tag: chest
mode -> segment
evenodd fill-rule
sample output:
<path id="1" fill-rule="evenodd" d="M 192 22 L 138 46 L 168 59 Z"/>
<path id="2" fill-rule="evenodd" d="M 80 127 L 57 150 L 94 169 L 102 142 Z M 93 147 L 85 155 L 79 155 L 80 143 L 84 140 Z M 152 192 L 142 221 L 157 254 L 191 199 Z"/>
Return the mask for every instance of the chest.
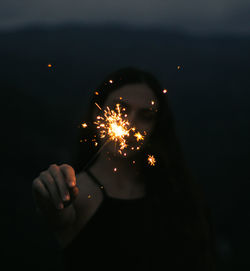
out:
<path id="1" fill-rule="evenodd" d="M 150 238 L 146 227 L 146 223 L 144 205 L 142 202 L 131 202 L 127 203 L 114 201 L 105 201 L 99 206 L 94 215 L 90 218 L 88 222 L 76 237 L 70 246 L 70 250 L 74 252 L 74 259 L 77 255 L 80 259 L 82 255 L 88 256 L 89 259 L 94 259 L 91 251 L 99 251 L 98 255 L 100 261 L 108 261 L 110 265 L 114 266 L 122 264 L 123 267 L 131 268 L 131 265 L 138 265 L 144 263 L 147 258 L 147 248 L 150 243 Z M 123 270 L 120 266 L 118 270 Z"/>

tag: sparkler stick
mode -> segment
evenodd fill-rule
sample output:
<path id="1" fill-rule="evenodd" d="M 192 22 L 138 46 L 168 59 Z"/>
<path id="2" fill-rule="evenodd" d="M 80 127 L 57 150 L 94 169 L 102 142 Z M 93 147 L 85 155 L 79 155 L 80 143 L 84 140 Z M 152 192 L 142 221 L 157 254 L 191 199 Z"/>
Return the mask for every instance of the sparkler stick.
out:
<path id="1" fill-rule="evenodd" d="M 84 170 L 87 170 L 97 158 L 100 154 L 103 149 L 107 144 L 111 142 L 110 140 L 107 140 L 103 145 L 88 162 L 84 167 L 83 171 Z"/>

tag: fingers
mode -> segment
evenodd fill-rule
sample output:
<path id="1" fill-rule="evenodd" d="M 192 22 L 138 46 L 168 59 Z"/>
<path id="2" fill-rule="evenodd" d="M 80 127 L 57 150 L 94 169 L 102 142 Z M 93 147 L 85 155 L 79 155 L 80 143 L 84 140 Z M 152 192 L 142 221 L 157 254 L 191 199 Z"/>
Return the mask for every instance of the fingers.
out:
<path id="1" fill-rule="evenodd" d="M 54 164 L 50 166 L 48 170 L 51 175 L 53 178 L 57 186 L 60 197 L 63 202 L 66 202 L 70 200 L 70 196 L 68 188 L 66 182 L 65 178 L 60 169 L 60 167 Z"/>
<path id="2" fill-rule="evenodd" d="M 33 193 L 39 194 L 43 197 L 45 198 L 49 198 L 49 196 L 48 192 L 42 182 L 39 178 L 37 178 L 33 181 L 32 185 L 32 189 Z"/>
<path id="3" fill-rule="evenodd" d="M 68 185 L 68 186 L 72 188 L 76 186 L 76 178 L 74 169 L 70 166 L 66 164 L 64 164 L 60 166 L 60 168 L 65 177 L 66 182 Z"/>
<path id="4" fill-rule="evenodd" d="M 43 183 L 48 192 L 53 203 L 56 208 L 60 210 L 61 208 L 62 210 L 63 206 L 62 200 L 58 192 L 59 192 L 59 190 L 57 186 L 56 182 L 52 176 L 49 172 L 50 171 L 44 171 L 40 174 L 39 178 Z"/>
<path id="5" fill-rule="evenodd" d="M 52 203 L 50 195 L 42 180 L 38 177 L 33 181 L 32 186 L 32 192 L 33 198 L 36 204 L 37 210 L 38 212 L 42 212 L 51 208 L 52 205 L 52 208 L 54 204 Z"/>
<path id="6" fill-rule="evenodd" d="M 64 164 L 60 166 L 60 168 L 64 176 L 66 182 L 68 186 L 71 198 L 72 201 L 78 194 L 79 192 L 78 186 L 77 188 L 76 184 L 76 178 L 74 169 L 70 166 L 66 164 Z"/>
<path id="7" fill-rule="evenodd" d="M 40 173 L 39 177 L 33 181 L 33 192 L 36 200 L 39 200 L 40 204 L 46 206 L 52 203 L 55 207 L 60 210 L 69 205 L 72 201 L 78 195 L 79 191 L 78 187 L 76 185 L 76 178 L 74 169 L 71 166 L 64 164 L 60 166 L 53 164 L 46 170 Z"/>
<path id="8" fill-rule="evenodd" d="M 77 195 L 79 194 L 79 189 L 76 185 L 73 189 L 72 187 L 71 193 L 74 198 L 78 196 Z"/>

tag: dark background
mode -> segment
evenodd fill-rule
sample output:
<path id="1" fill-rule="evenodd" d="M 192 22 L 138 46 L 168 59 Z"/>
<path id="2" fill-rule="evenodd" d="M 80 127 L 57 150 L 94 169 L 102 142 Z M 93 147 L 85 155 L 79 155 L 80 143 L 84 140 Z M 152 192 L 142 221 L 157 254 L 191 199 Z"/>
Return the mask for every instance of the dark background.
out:
<path id="1" fill-rule="evenodd" d="M 202 185 L 212 210 L 216 233 L 218 264 L 218 270 L 249 270 L 250 241 L 249 228 L 250 224 L 249 197 L 250 184 L 249 171 L 249 134 L 250 130 L 249 119 L 250 47 L 250 37 L 246 35 L 222 34 L 193 35 L 186 32 L 156 28 L 151 30 L 109 24 L 97 25 L 66 24 L 52 27 L 38 26 L 7 30 L 0 32 L 0 46 L 1 102 L 3 122 L 1 151 L 3 160 L 1 191 L 6 191 L 1 195 L 4 202 L 1 223 L 8 227 L 10 234 L 5 235 L 7 242 L 6 251 L 18 250 L 15 259 L 19 264 L 39 270 L 59 270 L 60 261 L 56 252 L 58 248 L 53 236 L 49 232 L 43 222 L 36 218 L 34 205 L 31 194 L 31 183 L 38 174 L 52 163 L 70 163 L 79 121 L 84 120 L 82 115 L 95 88 L 107 73 L 124 66 L 133 65 L 150 71 L 158 77 L 164 88 L 168 89 L 169 100 L 176 120 L 177 131 L 190 167 Z M 47 64 L 53 64 L 50 69 Z M 182 69 L 176 69 L 179 64 Z"/>

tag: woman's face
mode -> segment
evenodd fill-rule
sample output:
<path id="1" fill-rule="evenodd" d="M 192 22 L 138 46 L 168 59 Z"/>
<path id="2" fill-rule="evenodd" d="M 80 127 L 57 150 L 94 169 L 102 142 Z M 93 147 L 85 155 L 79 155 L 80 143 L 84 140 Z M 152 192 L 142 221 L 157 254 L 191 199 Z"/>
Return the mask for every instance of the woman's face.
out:
<path id="1" fill-rule="evenodd" d="M 104 104 L 103 108 L 110 107 L 110 109 L 115 109 L 117 104 L 120 104 L 121 109 L 125 108 L 125 111 L 121 111 L 124 118 L 126 118 L 130 124 L 130 127 L 135 127 L 136 129 L 144 138 L 141 142 L 140 149 L 143 149 L 143 147 L 147 142 L 154 128 L 156 121 L 156 116 L 158 108 L 158 102 L 155 95 L 149 86 L 145 84 L 139 83 L 137 84 L 128 84 L 119 88 L 111 93 L 107 98 Z M 127 140 L 129 147 L 124 149 L 123 153 L 126 152 L 126 157 L 133 156 L 136 151 L 132 151 L 130 147 L 138 146 L 138 142 L 136 136 L 130 136 Z M 108 144 L 108 150 L 111 154 L 117 152 L 117 145 L 113 144 Z"/>

